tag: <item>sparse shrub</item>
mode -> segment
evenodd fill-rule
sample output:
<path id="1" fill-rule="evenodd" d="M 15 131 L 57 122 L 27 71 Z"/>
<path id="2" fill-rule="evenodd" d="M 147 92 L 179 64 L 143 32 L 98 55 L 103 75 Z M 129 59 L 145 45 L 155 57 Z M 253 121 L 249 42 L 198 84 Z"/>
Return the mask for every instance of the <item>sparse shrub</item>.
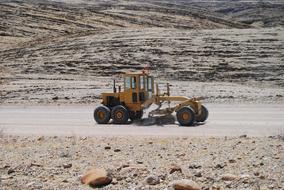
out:
<path id="1" fill-rule="evenodd" d="M 284 141 L 284 131 L 283 130 L 278 132 L 280 133 L 277 135 L 277 137 L 278 139 L 282 141 Z"/>
<path id="2" fill-rule="evenodd" d="M 3 138 L 4 136 L 4 129 L 2 128 L 0 128 L 0 138 Z"/>

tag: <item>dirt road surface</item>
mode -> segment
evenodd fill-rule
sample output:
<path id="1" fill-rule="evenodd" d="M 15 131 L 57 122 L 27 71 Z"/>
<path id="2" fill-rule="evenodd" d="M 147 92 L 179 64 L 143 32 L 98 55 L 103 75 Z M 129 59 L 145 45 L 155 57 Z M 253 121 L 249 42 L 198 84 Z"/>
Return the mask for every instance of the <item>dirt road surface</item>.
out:
<path id="1" fill-rule="evenodd" d="M 146 126 L 139 126 L 134 124 L 126 125 L 115 125 L 111 124 L 105 125 L 97 125 L 92 116 L 94 107 L 90 106 L 0 106 L 0 128 L 5 134 L 14 135 L 43 135 L 52 136 L 52 135 L 101 136 L 175 136 L 179 135 L 184 136 L 237 136 L 241 135 L 258 136 L 267 136 L 281 134 L 284 130 L 284 108 L 283 104 L 247 105 L 243 104 L 239 105 L 235 104 L 207 104 L 210 114 L 207 122 L 198 126 L 190 127 L 179 127 L 178 123 L 174 124 L 160 126 L 156 125 Z"/>

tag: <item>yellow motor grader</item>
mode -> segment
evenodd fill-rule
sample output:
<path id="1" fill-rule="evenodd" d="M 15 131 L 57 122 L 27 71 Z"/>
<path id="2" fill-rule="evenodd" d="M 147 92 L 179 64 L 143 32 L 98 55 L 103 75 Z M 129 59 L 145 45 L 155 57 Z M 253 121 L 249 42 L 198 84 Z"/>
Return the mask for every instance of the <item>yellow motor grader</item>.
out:
<path id="1" fill-rule="evenodd" d="M 204 122 L 208 117 L 208 111 L 206 107 L 202 105 L 199 98 L 190 98 L 183 96 L 171 96 L 169 86 L 167 82 L 167 92 L 160 94 L 158 85 L 157 83 L 154 89 L 154 78 L 146 71 L 139 72 L 130 72 L 124 74 L 124 88 L 122 92 L 120 85 L 117 90 L 115 80 L 114 81 L 112 93 L 101 93 L 102 101 L 102 105 L 96 108 L 94 112 L 94 119 L 99 124 L 107 124 L 112 119 L 113 124 L 127 124 L 129 119 L 133 121 L 141 119 L 143 115 L 143 111 L 150 107 L 152 104 L 156 104 L 157 108 L 149 112 L 148 117 L 161 117 L 171 115 L 175 112 L 177 120 L 181 126 L 192 126 L 196 122 Z M 162 108 L 163 103 L 167 103 L 166 108 Z M 171 106 L 172 102 L 176 102 L 175 106 Z"/>

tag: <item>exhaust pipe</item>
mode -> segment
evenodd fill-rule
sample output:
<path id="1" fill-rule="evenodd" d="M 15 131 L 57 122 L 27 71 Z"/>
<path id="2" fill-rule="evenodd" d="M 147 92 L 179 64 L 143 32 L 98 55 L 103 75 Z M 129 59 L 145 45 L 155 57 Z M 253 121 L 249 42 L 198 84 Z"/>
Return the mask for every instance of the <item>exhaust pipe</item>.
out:
<path id="1" fill-rule="evenodd" d="M 113 81 L 113 93 L 116 93 L 116 82 L 114 78 Z"/>

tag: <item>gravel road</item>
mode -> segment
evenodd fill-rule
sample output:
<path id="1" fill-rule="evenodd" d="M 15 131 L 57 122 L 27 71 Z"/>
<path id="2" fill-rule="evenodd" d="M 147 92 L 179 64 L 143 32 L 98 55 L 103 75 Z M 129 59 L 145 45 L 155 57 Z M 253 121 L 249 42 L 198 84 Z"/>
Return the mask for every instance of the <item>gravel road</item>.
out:
<path id="1" fill-rule="evenodd" d="M 160 126 L 156 125 L 146 126 L 139 126 L 134 124 L 124 125 L 98 125 L 94 122 L 92 114 L 95 106 L 7 106 L 0 106 L 0 127 L 5 134 L 18 135 L 48 135 L 46 136 L 59 135 L 98 136 L 127 136 L 131 135 L 138 136 L 222 136 L 237 136 L 246 134 L 252 136 L 263 136 L 276 135 L 283 131 L 284 115 L 284 106 L 280 104 L 247 105 L 243 104 L 207 104 L 210 113 L 208 121 L 204 124 L 193 127 L 179 127 L 178 123 Z"/>

